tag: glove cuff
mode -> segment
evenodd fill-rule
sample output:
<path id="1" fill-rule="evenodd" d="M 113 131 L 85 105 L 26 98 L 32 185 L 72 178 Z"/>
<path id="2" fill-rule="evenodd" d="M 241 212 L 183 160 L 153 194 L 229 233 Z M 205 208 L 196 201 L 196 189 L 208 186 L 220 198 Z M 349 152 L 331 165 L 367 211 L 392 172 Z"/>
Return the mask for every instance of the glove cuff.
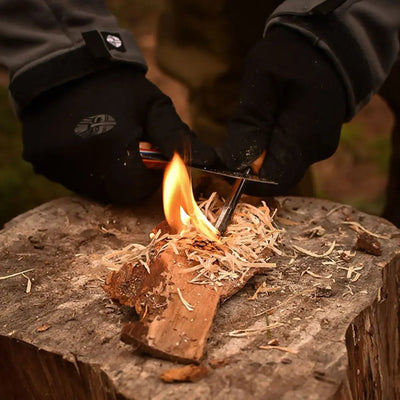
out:
<path id="1" fill-rule="evenodd" d="M 82 34 L 84 41 L 84 45 L 53 57 L 45 61 L 39 63 L 13 77 L 9 87 L 10 93 L 16 109 L 17 114 L 21 117 L 24 110 L 32 101 L 35 98 L 42 93 L 71 81 L 78 79 L 98 71 L 105 70 L 122 63 L 134 65 L 145 73 L 147 69 L 146 63 L 141 55 L 135 51 L 133 58 L 131 53 L 127 53 L 127 49 L 136 44 L 132 36 L 123 32 L 117 33 L 94 31 L 90 31 Z"/>
<path id="2" fill-rule="evenodd" d="M 264 35 L 274 26 L 279 25 L 297 31 L 309 39 L 311 44 L 324 52 L 329 58 L 341 77 L 346 88 L 347 100 L 346 121 L 350 120 L 370 99 L 372 95 L 373 81 L 372 73 L 364 53 L 358 43 L 345 25 L 338 20 L 332 13 L 326 16 L 312 15 L 304 16 L 286 15 L 273 17 L 268 23 Z"/>

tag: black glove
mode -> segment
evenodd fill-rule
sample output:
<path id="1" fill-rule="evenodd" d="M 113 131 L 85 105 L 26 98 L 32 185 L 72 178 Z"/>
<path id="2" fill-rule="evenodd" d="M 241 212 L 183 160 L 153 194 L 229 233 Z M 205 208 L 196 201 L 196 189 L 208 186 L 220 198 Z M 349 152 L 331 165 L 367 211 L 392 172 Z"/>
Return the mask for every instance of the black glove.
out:
<path id="1" fill-rule="evenodd" d="M 162 172 L 147 169 L 142 162 L 138 148 L 139 141 L 147 141 L 157 147 L 169 159 L 175 149 L 183 153 L 183 147 L 191 144 L 191 156 L 194 163 L 205 165 L 213 163 L 216 158 L 214 151 L 199 141 L 195 135 L 179 118 L 170 99 L 144 77 L 143 73 L 132 66 L 118 65 L 71 82 L 38 96 L 22 115 L 24 148 L 24 158 L 32 163 L 36 171 L 78 193 L 99 201 L 129 204 L 140 201 L 151 194 L 161 184 Z"/>
<path id="2" fill-rule="evenodd" d="M 338 144 L 341 126 L 345 118 L 346 106 L 346 98 L 344 86 L 339 76 L 322 51 L 300 34 L 283 27 L 273 27 L 264 38 L 253 47 L 247 58 L 238 108 L 230 123 L 227 141 L 219 151 L 222 160 L 231 169 L 240 170 L 249 165 L 266 149 L 267 155 L 259 173 L 261 177 L 277 182 L 279 186 L 248 184 L 245 189 L 248 193 L 268 195 L 284 194 L 301 179 L 310 165 L 315 162 L 326 158 L 334 153 Z"/>

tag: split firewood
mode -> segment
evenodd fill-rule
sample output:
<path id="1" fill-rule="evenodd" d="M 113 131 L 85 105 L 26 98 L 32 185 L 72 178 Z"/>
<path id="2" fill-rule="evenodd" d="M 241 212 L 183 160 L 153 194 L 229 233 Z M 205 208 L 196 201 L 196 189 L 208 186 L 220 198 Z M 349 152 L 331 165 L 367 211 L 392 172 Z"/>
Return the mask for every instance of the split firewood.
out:
<path id="1" fill-rule="evenodd" d="M 279 251 L 276 246 L 279 230 L 273 226 L 270 212 L 265 203 L 260 208 L 241 203 L 225 236 L 214 242 L 210 241 L 195 230 L 189 228 L 179 235 L 169 234 L 166 224 L 159 225 L 153 232 L 153 240 L 147 248 L 140 247 L 132 251 L 128 249 L 125 253 L 117 252 L 117 260 L 132 260 L 109 275 L 105 287 L 106 292 L 114 299 L 123 304 L 134 307 L 140 317 L 139 321 L 127 323 L 122 330 L 121 338 L 124 342 L 134 345 L 138 350 L 160 357 L 182 362 L 198 362 L 203 356 L 209 331 L 219 304 L 240 290 L 251 277 L 263 270 L 273 269 L 275 265 L 267 262 L 270 256 Z M 216 204 L 214 195 L 210 200 L 201 206 L 211 220 L 217 217 L 213 214 L 220 208 Z M 114 259 L 115 253 L 107 258 L 108 262 Z"/>

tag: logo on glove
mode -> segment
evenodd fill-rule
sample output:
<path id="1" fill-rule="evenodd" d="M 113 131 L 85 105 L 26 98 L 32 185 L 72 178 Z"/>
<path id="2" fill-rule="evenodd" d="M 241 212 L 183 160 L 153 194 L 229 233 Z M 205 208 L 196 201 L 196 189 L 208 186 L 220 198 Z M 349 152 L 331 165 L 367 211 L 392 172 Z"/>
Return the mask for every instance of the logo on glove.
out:
<path id="1" fill-rule="evenodd" d="M 120 38 L 114 35 L 108 34 L 106 37 L 106 41 L 110 44 L 116 48 L 120 48 L 122 46 L 122 42 Z"/>
<path id="2" fill-rule="evenodd" d="M 100 135 L 109 131 L 115 127 L 117 123 L 115 119 L 111 115 L 105 114 L 101 114 L 92 116 L 83 119 L 75 126 L 74 130 L 75 134 L 82 138 L 86 139 L 95 136 Z"/>

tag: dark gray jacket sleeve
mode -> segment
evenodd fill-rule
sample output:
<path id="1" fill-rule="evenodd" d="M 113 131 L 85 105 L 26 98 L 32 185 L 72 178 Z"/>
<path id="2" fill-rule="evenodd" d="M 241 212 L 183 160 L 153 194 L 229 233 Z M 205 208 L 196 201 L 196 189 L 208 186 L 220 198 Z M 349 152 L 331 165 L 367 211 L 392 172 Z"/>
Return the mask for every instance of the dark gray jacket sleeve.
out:
<path id="1" fill-rule="evenodd" d="M 372 95 L 376 93 L 388 75 L 399 54 L 400 10 L 400 0 L 286 0 L 275 10 L 267 22 L 265 34 L 276 24 L 282 25 L 295 30 L 308 37 L 313 44 L 320 47 L 329 57 L 337 69 L 342 78 L 346 88 L 348 97 L 348 112 L 347 119 L 351 118 L 361 107 L 367 103 Z"/>
<path id="2" fill-rule="evenodd" d="M 108 68 L 115 63 L 131 63 L 146 71 L 146 64 L 132 35 L 128 32 L 119 28 L 117 21 L 105 6 L 103 0 L 0 0 L 0 64 L 8 68 L 10 75 L 10 93 L 19 110 L 24 107 L 36 96 L 42 92 L 72 80 L 102 69 Z"/>

